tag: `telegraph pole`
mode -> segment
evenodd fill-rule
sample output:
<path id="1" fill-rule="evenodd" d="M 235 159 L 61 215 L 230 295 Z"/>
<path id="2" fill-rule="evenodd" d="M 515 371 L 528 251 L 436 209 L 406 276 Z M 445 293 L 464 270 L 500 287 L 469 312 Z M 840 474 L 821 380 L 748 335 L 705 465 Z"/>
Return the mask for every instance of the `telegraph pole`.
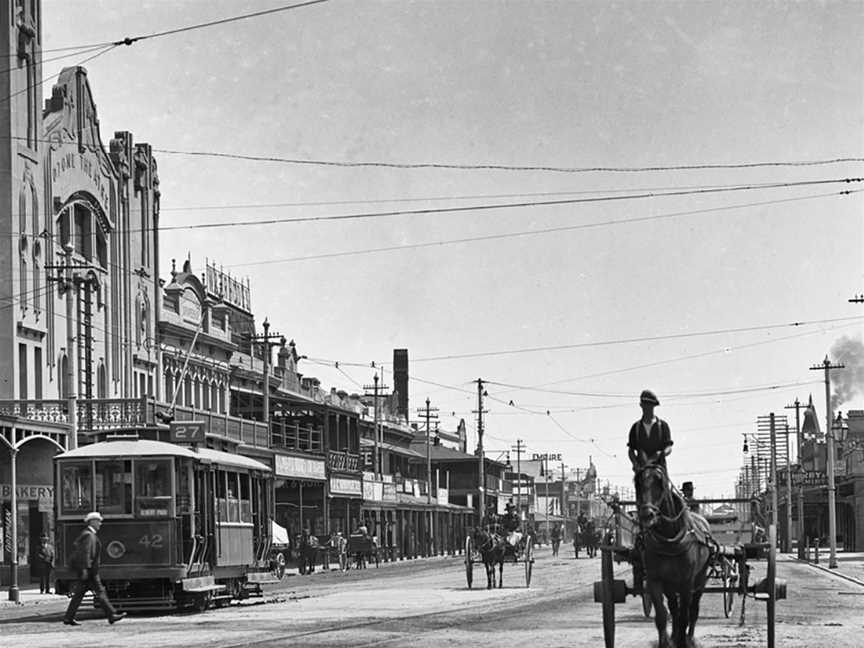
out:
<path id="1" fill-rule="evenodd" d="M 485 411 L 483 408 L 483 398 L 486 394 L 483 385 L 483 380 L 479 378 L 476 380 L 478 388 L 478 409 L 473 413 L 477 413 L 478 417 L 477 429 L 478 433 L 478 448 L 479 474 L 479 486 L 478 490 L 479 496 L 479 519 L 481 522 L 485 514 L 485 470 L 483 444 L 483 415 Z"/>
<path id="2" fill-rule="evenodd" d="M 364 385 L 364 391 L 373 390 L 374 406 L 374 428 L 373 467 L 373 471 L 376 480 L 380 479 L 380 474 L 379 423 L 379 390 L 385 390 L 389 388 L 385 385 L 379 385 L 379 377 L 376 370 L 373 380 L 373 385 Z"/>
<path id="3" fill-rule="evenodd" d="M 430 420 L 438 418 L 438 408 L 430 408 L 430 400 L 427 396 L 425 403 L 426 405 L 425 410 L 419 408 L 417 413 L 425 415 L 426 425 L 426 463 L 427 485 L 427 505 L 429 508 L 429 544 L 434 549 L 434 515 L 432 510 L 431 487 L 432 483 L 431 474 L 431 427 Z"/>
<path id="4" fill-rule="evenodd" d="M 263 362 L 263 422 L 268 425 L 268 435 L 269 433 L 270 414 L 269 397 L 269 380 L 271 352 L 271 347 L 276 346 L 285 346 L 286 342 L 285 337 L 275 332 L 269 333 L 270 325 L 266 316 L 263 323 L 264 334 L 252 334 L 250 338 L 252 344 L 264 347 Z"/>
<path id="5" fill-rule="evenodd" d="M 798 487 L 797 498 L 797 510 L 799 525 L 797 556 L 799 560 L 805 559 L 804 520 L 804 504 L 803 483 Z M 803 467 L 801 458 L 802 436 L 800 421 L 800 412 L 801 404 L 797 396 L 793 404 L 785 406 L 786 409 L 795 409 L 796 415 L 796 444 L 797 450 L 796 454 L 798 465 Z"/>
<path id="6" fill-rule="evenodd" d="M 836 552 L 836 516 L 835 503 L 836 499 L 834 442 L 833 421 L 833 413 L 831 409 L 830 380 L 830 371 L 834 369 L 843 369 L 846 365 L 833 365 L 826 356 L 822 363 L 810 367 L 811 370 L 823 370 L 825 378 L 826 410 L 827 426 L 826 430 L 827 452 L 827 464 L 829 531 L 829 545 L 830 551 L 828 568 L 837 569 Z"/>
<path id="7" fill-rule="evenodd" d="M 526 449 L 523 440 L 517 438 L 517 444 L 511 448 L 516 452 L 517 460 L 517 509 L 519 513 L 520 520 L 522 519 L 521 496 L 521 455 Z"/>
<path id="8" fill-rule="evenodd" d="M 566 467 L 562 460 L 560 464 L 561 474 L 561 513 L 562 519 L 567 517 L 565 512 L 566 508 L 565 487 L 565 469 Z"/>

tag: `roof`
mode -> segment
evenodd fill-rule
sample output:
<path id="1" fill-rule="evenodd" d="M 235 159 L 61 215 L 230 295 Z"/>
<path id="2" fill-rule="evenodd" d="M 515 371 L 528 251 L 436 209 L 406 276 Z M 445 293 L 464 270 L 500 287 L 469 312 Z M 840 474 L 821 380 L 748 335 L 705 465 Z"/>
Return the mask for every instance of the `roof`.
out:
<path id="1" fill-rule="evenodd" d="M 425 458 L 425 454 L 421 454 L 413 449 L 402 446 L 399 446 L 385 442 L 377 444 L 383 449 L 405 456 L 417 458 Z M 374 447 L 374 441 L 370 439 L 362 438 L 360 440 L 360 446 L 370 447 Z"/>
<path id="2" fill-rule="evenodd" d="M 98 457 L 127 458 L 135 456 L 177 456 L 196 459 L 195 455 L 188 447 L 154 440 L 134 439 L 136 440 L 113 440 L 84 445 L 56 456 L 61 459 L 81 459 Z"/>
<path id="3" fill-rule="evenodd" d="M 430 445 L 430 456 L 432 461 L 477 461 L 477 455 L 465 453 L 445 446 L 435 445 Z M 425 458 L 426 448 L 425 441 L 419 442 L 414 441 L 411 445 L 411 449 L 417 452 L 421 457 Z M 504 467 L 506 464 L 490 459 L 487 455 L 486 462 Z"/>
<path id="4" fill-rule="evenodd" d="M 265 464 L 245 456 L 206 448 L 198 448 L 194 450 L 188 447 L 160 441 L 141 439 L 133 440 L 111 440 L 86 445 L 57 455 L 58 459 L 120 458 L 146 457 L 181 457 L 223 465 L 269 472 L 270 468 Z"/>

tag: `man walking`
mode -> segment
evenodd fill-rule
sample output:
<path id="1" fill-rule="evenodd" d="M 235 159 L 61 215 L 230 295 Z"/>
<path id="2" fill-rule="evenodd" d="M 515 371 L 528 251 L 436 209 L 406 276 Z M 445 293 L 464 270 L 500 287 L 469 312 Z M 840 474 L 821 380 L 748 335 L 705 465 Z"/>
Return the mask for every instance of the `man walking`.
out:
<path id="1" fill-rule="evenodd" d="M 95 598 L 105 612 L 110 624 L 117 622 L 126 616 L 125 612 L 116 612 L 109 600 L 99 575 L 99 570 L 101 555 L 101 543 L 97 535 L 102 523 L 102 516 L 97 512 L 90 512 L 85 516 L 84 520 L 87 525 L 75 541 L 68 565 L 78 573 L 78 579 L 73 588 L 73 594 L 65 614 L 63 624 L 74 626 L 81 625 L 75 618 L 76 613 L 87 591 L 92 591 Z"/>

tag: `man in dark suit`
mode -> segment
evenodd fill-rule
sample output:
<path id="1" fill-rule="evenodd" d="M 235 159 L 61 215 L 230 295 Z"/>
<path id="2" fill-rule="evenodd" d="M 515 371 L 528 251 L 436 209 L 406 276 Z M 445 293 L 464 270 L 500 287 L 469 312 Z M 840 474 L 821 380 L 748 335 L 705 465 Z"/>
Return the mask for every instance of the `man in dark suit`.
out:
<path id="1" fill-rule="evenodd" d="M 65 614 L 63 623 L 74 627 L 81 624 L 74 617 L 87 591 L 92 591 L 95 598 L 106 613 L 109 623 L 113 624 L 127 615 L 123 612 L 116 612 L 109 600 L 104 586 L 101 581 L 99 574 L 99 570 L 101 555 L 101 543 L 97 535 L 102 523 L 102 516 L 97 511 L 86 514 L 84 520 L 87 525 L 75 541 L 68 565 L 78 572 L 78 579 L 73 589 L 73 594 Z"/>
<path id="2" fill-rule="evenodd" d="M 640 452 L 644 453 L 647 458 L 655 457 L 660 464 L 666 467 L 666 457 L 671 451 L 673 444 L 669 427 L 667 423 L 654 415 L 654 408 L 659 405 L 659 400 L 651 390 L 643 390 L 640 396 L 640 405 L 642 409 L 642 418 L 631 425 L 628 442 L 628 453 L 635 470 L 641 463 Z"/>

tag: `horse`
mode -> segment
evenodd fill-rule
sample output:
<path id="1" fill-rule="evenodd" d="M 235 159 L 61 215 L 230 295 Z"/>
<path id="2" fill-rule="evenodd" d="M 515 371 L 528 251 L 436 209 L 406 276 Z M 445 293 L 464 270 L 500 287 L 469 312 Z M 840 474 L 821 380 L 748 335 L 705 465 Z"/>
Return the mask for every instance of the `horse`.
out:
<path id="1" fill-rule="evenodd" d="M 298 564 L 298 569 L 302 575 L 314 573 L 317 559 L 322 555 L 322 551 L 327 551 L 327 544 L 322 546 L 316 536 L 309 533 L 308 530 L 305 530 L 296 536 L 296 548 Z"/>
<path id="2" fill-rule="evenodd" d="M 589 520 L 582 532 L 582 542 L 587 554 L 589 558 L 595 558 L 599 544 L 600 538 L 595 528 L 593 520 Z"/>
<path id="3" fill-rule="evenodd" d="M 656 455 L 649 458 L 643 455 L 642 460 L 634 465 L 634 476 L 642 541 L 646 588 L 653 604 L 658 635 L 658 648 L 668 648 L 667 615 L 662 599 L 665 595 L 672 621 L 674 648 L 688 648 L 694 645 L 693 638 L 712 550 L 712 542 L 707 523 L 701 516 L 692 513 L 681 495 L 672 490 L 666 469 Z"/>
<path id="4" fill-rule="evenodd" d="M 477 527 L 473 534 L 474 544 L 481 556 L 487 574 L 487 589 L 493 589 L 496 583 L 495 574 L 495 565 L 497 564 L 499 569 L 498 582 L 497 588 L 503 587 L 503 566 L 507 543 L 504 537 L 488 529 Z"/>

